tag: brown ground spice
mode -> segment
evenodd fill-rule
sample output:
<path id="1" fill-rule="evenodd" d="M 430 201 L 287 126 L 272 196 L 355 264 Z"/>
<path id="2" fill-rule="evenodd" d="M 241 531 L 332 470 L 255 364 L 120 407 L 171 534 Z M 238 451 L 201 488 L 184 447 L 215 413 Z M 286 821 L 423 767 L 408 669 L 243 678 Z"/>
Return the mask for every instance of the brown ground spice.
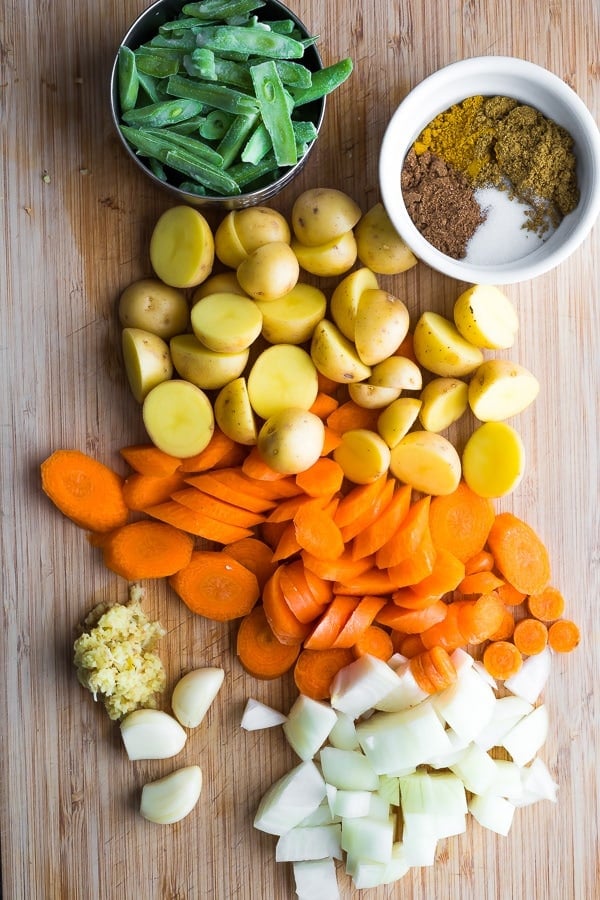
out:
<path id="1" fill-rule="evenodd" d="M 406 157 L 401 176 L 401 186 L 407 211 L 419 231 L 432 245 L 445 254 L 456 259 L 464 258 L 468 242 L 485 218 L 485 214 L 475 199 L 473 187 L 466 177 L 442 159 L 427 151 L 418 156 L 412 147 Z"/>

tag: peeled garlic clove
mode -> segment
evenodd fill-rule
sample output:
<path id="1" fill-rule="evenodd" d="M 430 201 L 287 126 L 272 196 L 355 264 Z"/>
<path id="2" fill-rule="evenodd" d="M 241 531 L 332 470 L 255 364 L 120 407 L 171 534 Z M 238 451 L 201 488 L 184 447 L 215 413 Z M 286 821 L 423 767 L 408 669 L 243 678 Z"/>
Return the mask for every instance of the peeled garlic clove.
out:
<path id="1" fill-rule="evenodd" d="M 130 760 L 164 759 L 174 756 L 182 750 L 187 738 L 187 734 L 181 726 L 173 717 L 166 713 L 155 709 L 138 709 L 128 714 L 122 721 L 120 727 L 122 739 L 128 756 Z"/>
<path id="2" fill-rule="evenodd" d="M 175 686 L 171 700 L 173 712 L 179 722 L 189 728 L 197 727 L 201 722 L 220 689 L 224 679 L 224 670 L 220 668 L 207 667 L 191 671 L 182 677 Z"/>
<path id="3" fill-rule="evenodd" d="M 143 817 L 152 822 L 159 824 L 169 824 L 179 821 L 189 814 L 195 806 L 200 796 L 202 787 L 202 772 L 199 766 L 193 765 L 179 769 L 160 779 L 143 786 L 141 795 L 140 812 Z"/>

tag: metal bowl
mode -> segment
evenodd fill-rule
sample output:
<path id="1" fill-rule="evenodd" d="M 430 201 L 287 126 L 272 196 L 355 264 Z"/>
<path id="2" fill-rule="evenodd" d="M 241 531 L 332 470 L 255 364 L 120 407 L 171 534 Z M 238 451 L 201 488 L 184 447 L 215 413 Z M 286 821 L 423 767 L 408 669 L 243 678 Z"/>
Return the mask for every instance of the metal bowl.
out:
<path id="1" fill-rule="evenodd" d="M 312 121 L 317 131 L 317 136 L 300 160 L 294 166 L 278 169 L 276 180 L 265 180 L 251 191 L 233 196 L 222 197 L 210 195 L 202 196 L 183 190 L 169 180 L 165 182 L 155 176 L 143 157 L 139 157 L 120 131 L 121 122 L 118 83 L 118 51 L 112 67 L 110 86 L 110 99 L 113 122 L 120 141 L 128 156 L 143 173 L 158 187 L 169 192 L 178 202 L 202 208 L 227 209 L 236 209 L 262 204 L 277 194 L 297 176 L 304 166 L 317 140 L 325 113 L 326 97 L 303 106 L 303 118 Z M 177 17 L 188 0 L 157 0 L 136 19 L 123 37 L 121 44 L 134 50 L 157 34 L 160 25 Z M 268 0 L 260 10 L 261 18 L 272 20 L 292 19 L 299 30 L 307 37 L 312 36 L 306 26 L 290 9 L 278 0 Z M 311 45 L 305 51 L 301 62 L 313 72 L 323 68 L 321 57 L 315 46 Z"/>

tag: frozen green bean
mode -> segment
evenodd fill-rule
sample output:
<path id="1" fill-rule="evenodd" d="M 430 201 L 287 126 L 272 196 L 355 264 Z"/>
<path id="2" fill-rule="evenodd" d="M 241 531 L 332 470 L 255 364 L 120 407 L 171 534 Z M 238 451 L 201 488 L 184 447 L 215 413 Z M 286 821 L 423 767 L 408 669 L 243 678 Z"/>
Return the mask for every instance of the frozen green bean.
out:
<path id="1" fill-rule="evenodd" d="M 235 114 L 249 113 L 254 111 L 258 106 L 256 98 L 223 85 L 196 81 L 181 75 L 169 77 L 167 85 L 167 93 L 172 96 L 194 100 L 221 110 Z"/>
<path id="2" fill-rule="evenodd" d="M 135 107 L 137 99 L 139 87 L 139 81 L 137 70 L 135 54 L 128 46 L 121 45 L 118 52 L 118 59 L 117 63 L 118 71 L 118 83 L 120 106 L 123 111 L 127 111 Z"/>
<path id="3" fill-rule="evenodd" d="M 246 14 L 254 11 L 264 6 L 265 4 L 264 0 L 203 0 L 203 2 L 194 2 L 184 5 L 182 11 L 187 16 L 192 16 L 204 21 L 213 20 L 223 20 L 233 16 Z"/>
<path id="4" fill-rule="evenodd" d="M 216 52 L 234 52 L 279 59 L 291 59 L 302 58 L 304 50 L 302 43 L 289 36 L 257 27 L 229 26 L 225 25 L 208 27 L 198 31 L 196 38 L 198 46 L 204 46 Z"/>
<path id="5" fill-rule="evenodd" d="M 186 120 L 202 111 L 202 103 L 192 99 L 180 99 L 176 100 L 168 100 L 150 104 L 146 106 L 128 110 L 122 114 L 122 118 L 128 125 L 145 126 L 165 126 Z"/>
<path id="6" fill-rule="evenodd" d="M 251 73 L 263 121 L 272 141 L 275 157 L 280 166 L 296 165 L 297 159 L 297 152 L 290 112 L 285 92 L 274 61 L 270 60 L 251 67 Z"/>
<path id="7" fill-rule="evenodd" d="M 298 107 L 322 98 L 337 88 L 349 77 L 353 70 L 353 64 L 351 58 L 346 58 L 313 73 L 311 87 L 302 89 L 290 88 L 295 107 Z"/>
<path id="8" fill-rule="evenodd" d="M 168 150 L 166 157 L 166 163 L 179 172 L 199 182 L 209 189 L 220 195 L 230 196 L 241 193 L 238 183 L 226 172 L 200 160 L 180 149 Z"/>
<path id="9" fill-rule="evenodd" d="M 167 145 L 184 150 L 186 153 L 194 155 L 215 167 L 223 167 L 223 157 L 218 151 L 198 139 L 167 129 L 163 129 L 148 128 L 142 130 L 147 134 L 161 140 Z"/>
<path id="10" fill-rule="evenodd" d="M 217 152 L 223 157 L 223 166 L 226 170 L 239 156 L 242 148 L 246 142 L 250 133 L 257 123 L 259 116 L 258 108 L 254 113 L 247 115 L 239 115 L 235 117 L 217 147 Z"/>

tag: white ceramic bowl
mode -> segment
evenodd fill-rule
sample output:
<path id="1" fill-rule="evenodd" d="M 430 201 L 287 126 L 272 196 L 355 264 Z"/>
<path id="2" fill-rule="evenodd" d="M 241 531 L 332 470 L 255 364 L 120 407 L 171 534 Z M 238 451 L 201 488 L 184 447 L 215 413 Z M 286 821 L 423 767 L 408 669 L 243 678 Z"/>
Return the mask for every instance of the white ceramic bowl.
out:
<path id="1" fill-rule="evenodd" d="M 528 280 L 550 270 L 566 259 L 586 238 L 600 212 L 600 132 L 591 114 L 581 99 L 564 81 L 544 68 L 522 59 L 499 56 L 487 56 L 467 59 L 442 68 L 415 87 L 400 104 L 388 124 L 382 143 L 379 162 L 379 181 L 382 201 L 397 231 L 418 258 L 431 267 L 453 278 L 470 283 L 508 284 Z M 538 109 L 541 113 L 566 129 L 573 136 L 580 196 L 576 209 L 564 218 L 556 230 L 542 243 L 526 255 L 516 260 L 489 265 L 475 265 L 449 257 L 431 245 L 416 228 L 403 201 L 400 177 L 405 156 L 424 127 L 439 113 L 475 94 L 511 97 Z"/>

